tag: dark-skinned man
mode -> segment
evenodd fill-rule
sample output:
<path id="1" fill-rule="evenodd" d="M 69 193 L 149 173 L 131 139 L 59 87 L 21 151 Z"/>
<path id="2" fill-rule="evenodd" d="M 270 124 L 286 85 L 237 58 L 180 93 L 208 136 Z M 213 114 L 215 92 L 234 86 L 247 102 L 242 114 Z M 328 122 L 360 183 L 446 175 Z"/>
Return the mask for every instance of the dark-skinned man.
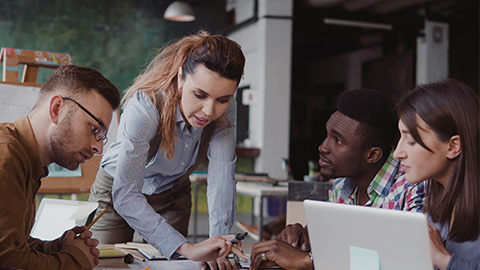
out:
<path id="1" fill-rule="evenodd" d="M 424 184 L 412 185 L 405 180 L 404 173 L 400 169 L 400 162 L 393 159 L 393 149 L 398 137 L 397 125 L 398 121 L 394 109 L 394 105 L 388 96 L 377 90 L 359 89 L 341 93 L 337 101 L 337 111 L 333 113 L 326 124 L 327 136 L 319 148 L 319 158 L 320 172 L 325 179 L 336 179 L 332 188 L 329 192 L 329 202 L 399 210 L 421 212 L 423 208 L 424 194 Z M 273 240 L 258 243 L 253 246 L 251 256 L 252 260 L 251 269 L 257 269 L 265 261 L 272 261 L 286 269 L 313 269 L 313 258 L 309 252 L 310 248 L 307 229 L 298 224 L 288 226 Z"/>

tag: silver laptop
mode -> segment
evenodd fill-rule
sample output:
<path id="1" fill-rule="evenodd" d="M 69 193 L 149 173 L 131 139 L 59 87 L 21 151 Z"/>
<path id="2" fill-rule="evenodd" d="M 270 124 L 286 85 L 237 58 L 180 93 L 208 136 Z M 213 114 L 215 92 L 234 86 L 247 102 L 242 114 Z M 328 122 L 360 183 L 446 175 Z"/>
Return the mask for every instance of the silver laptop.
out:
<path id="1" fill-rule="evenodd" d="M 47 198 L 43 198 L 36 213 L 35 222 L 30 235 L 35 238 L 47 241 L 49 240 L 53 240 L 61 236 L 65 231 L 77 226 L 85 225 L 85 222 L 89 214 L 95 210 L 98 206 L 98 202 L 92 202 L 68 200 Z"/>
<path id="2" fill-rule="evenodd" d="M 429 237 L 426 218 L 424 214 L 418 213 L 332 203 L 317 201 L 305 200 L 304 204 L 315 269 L 344 270 L 363 269 L 378 270 L 430 270 L 434 268 L 431 259 Z"/>

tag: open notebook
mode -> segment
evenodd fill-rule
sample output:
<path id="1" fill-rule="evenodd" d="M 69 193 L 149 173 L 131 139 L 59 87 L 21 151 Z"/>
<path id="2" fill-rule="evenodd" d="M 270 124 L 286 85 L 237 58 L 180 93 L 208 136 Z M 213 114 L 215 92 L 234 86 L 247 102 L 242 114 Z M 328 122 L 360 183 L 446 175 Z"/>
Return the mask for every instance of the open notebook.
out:
<path id="1" fill-rule="evenodd" d="M 115 244 L 115 248 L 130 249 L 135 249 L 149 260 L 167 260 L 168 258 L 154 247 L 152 245 L 145 243 L 140 243 L 129 242 L 125 243 Z M 181 255 L 179 259 L 186 259 L 186 258 L 182 256 Z"/>

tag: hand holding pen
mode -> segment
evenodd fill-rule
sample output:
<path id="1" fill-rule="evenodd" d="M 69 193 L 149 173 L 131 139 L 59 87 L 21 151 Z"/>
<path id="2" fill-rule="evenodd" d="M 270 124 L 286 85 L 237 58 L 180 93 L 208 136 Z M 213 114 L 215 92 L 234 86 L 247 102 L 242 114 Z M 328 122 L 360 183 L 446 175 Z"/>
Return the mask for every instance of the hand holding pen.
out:
<path id="1" fill-rule="evenodd" d="M 228 259 L 228 255 L 232 252 L 243 259 L 248 259 L 245 255 L 241 250 L 241 242 L 245 237 L 247 233 L 240 233 L 233 236 L 229 235 L 228 237 L 227 235 L 221 236 L 217 235 L 204 241 L 201 243 L 212 242 L 217 242 L 219 246 L 217 247 L 215 257 L 212 259 L 208 259 L 204 258 L 200 263 L 200 269 L 204 270 L 207 269 L 234 269 L 234 267 Z"/>
<path id="2" fill-rule="evenodd" d="M 90 263 L 91 268 L 94 268 L 99 262 L 98 257 L 100 253 L 96 247 L 98 246 L 99 242 L 97 239 L 92 238 L 92 232 L 89 230 L 94 223 L 102 216 L 103 216 L 108 209 L 105 209 L 94 221 L 87 226 L 77 226 L 71 229 L 66 231 L 58 238 L 52 241 L 45 241 L 43 248 L 46 253 L 51 253 L 60 252 L 66 249 L 70 249 L 74 247 L 81 251 L 86 257 Z"/>
<path id="3" fill-rule="evenodd" d="M 88 231 L 104 214 L 108 211 L 108 207 L 107 207 L 88 225 L 84 231 Z M 79 237 L 80 235 L 81 234 L 77 234 L 76 237 Z"/>
<path id="4" fill-rule="evenodd" d="M 98 246 L 99 242 L 97 239 L 92 238 L 92 232 L 88 230 L 97 222 L 100 217 L 104 215 L 108 208 L 106 208 L 87 226 L 79 226 L 75 227 L 69 231 L 65 232 L 61 239 L 62 245 L 62 249 L 66 247 L 71 245 L 75 246 L 83 251 L 88 257 L 92 264 L 92 268 L 99 263 L 98 257 L 100 253 L 96 247 Z M 72 240 L 72 231 L 74 235 Z M 81 242 L 77 242 L 80 240 Z"/>
<path id="5" fill-rule="evenodd" d="M 238 233 L 233 237 L 227 240 L 228 241 L 232 242 L 233 244 L 237 244 L 241 241 L 245 239 L 248 233 L 249 232 L 241 232 L 243 233 Z"/>
<path id="6" fill-rule="evenodd" d="M 85 240 L 85 244 L 89 246 L 95 247 L 99 244 L 97 239 L 92 239 L 92 234 L 89 230 L 108 210 L 108 208 L 106 208 L 88 225 L 87 225 L 85 229 L 82 228 L 85 226 L 77 227 L 76 227 L 72 229 L 75 233 L 75 238 L 80 238 Z"/>

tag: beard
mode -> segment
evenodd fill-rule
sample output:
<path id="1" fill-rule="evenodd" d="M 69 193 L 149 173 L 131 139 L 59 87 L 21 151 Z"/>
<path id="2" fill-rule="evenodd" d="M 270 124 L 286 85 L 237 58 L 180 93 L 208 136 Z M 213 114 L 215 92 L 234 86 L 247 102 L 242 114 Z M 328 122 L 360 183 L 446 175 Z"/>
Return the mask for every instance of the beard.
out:
<path id="1" fill-rule="evenodd" d="M 365 170 L 360 167 L 356 167 L 346 168 L 341 167 L 337 172 L 337 168 L 332 165 L 327 168 L 320 168 L 320 172 L 321 176 L 325 179 L 334 179 L 347 177 L 351 179 L 353 178 L 357 178 L 361 177 L 366 173 Z"/>
<path id="2" fill-rule="evenodd" d="M 328 172 L 326 171 L 322 171 L 322 169 L 320 169 L 320 174 L 322 177 L 322 178 L 327 180 L 334 179 L 338 178 L 338 176 L 336 176 L 334 169 Z"/>
<path id="3" fill-rule="evenodd" d="M 72 137 L 72 132 L 73 130 L 71 121 L 74 110 L 69 110 L 63 121 L 57 125 L 50 137 L 50 160 L 55 163 L 70 170 L 74 170 L 78 168 L 79 162 L 75 159 L 74 154 L 75 152 L 71 149 L 74 144 L 74 140 Z"/>

